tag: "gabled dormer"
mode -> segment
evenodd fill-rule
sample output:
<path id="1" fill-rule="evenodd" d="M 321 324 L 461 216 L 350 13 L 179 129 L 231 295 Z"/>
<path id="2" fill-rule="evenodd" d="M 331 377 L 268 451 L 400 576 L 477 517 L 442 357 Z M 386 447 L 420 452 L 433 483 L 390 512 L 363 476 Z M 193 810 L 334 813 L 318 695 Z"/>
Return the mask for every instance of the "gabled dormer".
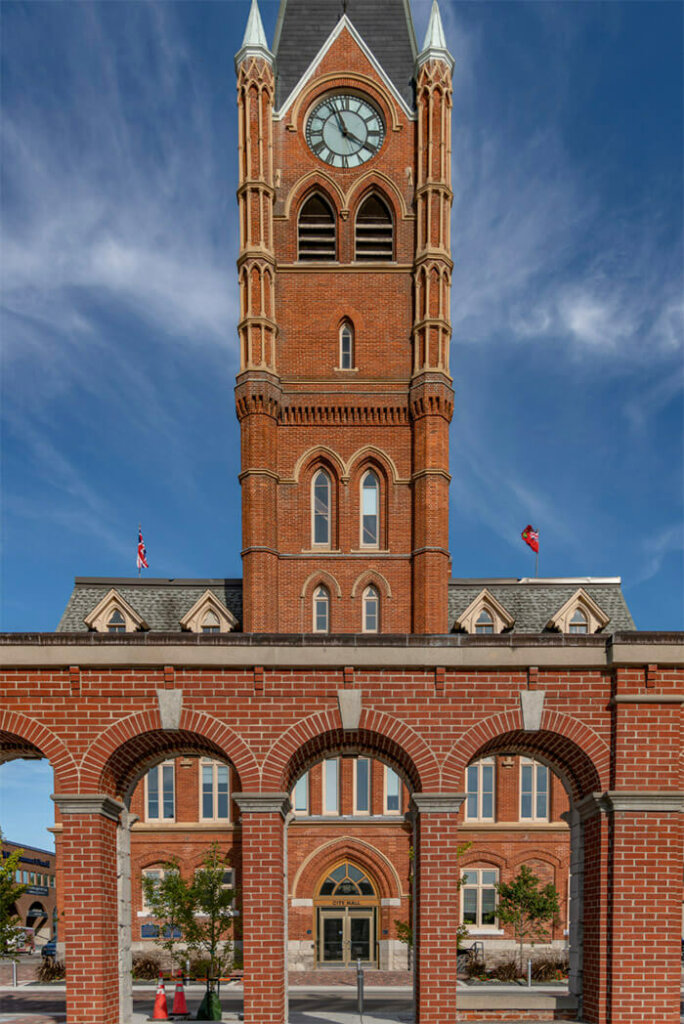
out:
<path id="1" fill-rule="evenodd" d="M 497 634 L 501 633 L 512 628 L 515 620 L 499 601 L 485 588 L 484 588 L 464 611 L 455 621 L 455 629 L 478 635 Z"/>
<path id="2" fill-rule="evenodd" d="M 545 628 L 565 633 L 579 635 L 597 633 L 607 625 L 609 618 L 583 588 L 579 588 L 551 618 Z"/>
<path id="3" fill-rule="evenodd" d="M 105 633 L 124 633 L 150 629 L 145 621 L 125 599 L 118 593 L 116 589 L 112 588 L 84 619 L 85 624 L 89 630 Z"/>
<path id="4" fill-rule="evenodd" d="M 209 634 L 216 633 L 225 633 L 233 631 L 237 625 L 237 619 L 219 600 L 211 590 L 207 590 L 180 620 L 181 629 L 192 632 Z"/>

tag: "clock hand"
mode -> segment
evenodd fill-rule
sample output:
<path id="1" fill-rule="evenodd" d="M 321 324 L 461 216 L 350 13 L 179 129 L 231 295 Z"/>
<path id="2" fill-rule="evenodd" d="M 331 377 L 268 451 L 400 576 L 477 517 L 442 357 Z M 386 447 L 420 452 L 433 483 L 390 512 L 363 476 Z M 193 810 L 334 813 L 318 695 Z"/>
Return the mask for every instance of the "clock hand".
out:
<path id="1" fill-rule="evenodd" d="M 343 136 L 346 137 L 348 133 L 343 121 L 340 113 L 337 108 L 333 108 L 337 119 L 338 124 L 342 132 Z"/>

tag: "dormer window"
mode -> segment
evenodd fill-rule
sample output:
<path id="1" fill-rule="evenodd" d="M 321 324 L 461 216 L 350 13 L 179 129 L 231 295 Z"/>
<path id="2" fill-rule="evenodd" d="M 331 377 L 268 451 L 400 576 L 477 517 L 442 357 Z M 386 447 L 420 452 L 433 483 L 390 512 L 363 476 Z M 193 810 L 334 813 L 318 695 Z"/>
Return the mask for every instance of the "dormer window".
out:
<path id="1" fill-rule="evenodd" d="M 588 625 L 587 618 L 579 608 L 577 608 L 569 622 L 569 633 L 574 634 L 586 634 L 588 631 Z"/>
<path id="2" fill-rule="evenodd" d="M 125 619 L 121 612 L 118 608 L 115 608 L 107 623 L 107 631 L 111 633 L 122 633 L 126 631 L 126 624 Z"/>
<path id="3" fill-rule="evenodd" d="M 609 618 L 584 588 L 580 587 L 551 618 L 545 628 L 572 635 L 580 635 L 593 634 L 603 629 L 609 623 Z"/>
<path id="4" fill-rule="evenodd" d="M 209 634 L 218 634 L 230 632 L 238 625 L 237 620 L 230 610 L 221 602 L 214 592 L 207 589 L 180 620 L 181 629 L 196 633 Z"/>
<path id="5" fill-rule="evenodd" d="M 314 194 L 305 202 L 300 211 L 298 225 L 298 259 L 309 261 L 334 261 L 336 257 L 336 241 L 335 216 L 328 202 L 320 194 Z"/>
<path id="6" fill-rule="evenodd" d="M 477 619 L 475 625 L 475 634 L 494 634 L 494 622 L 491 614 L 485 609 L 483 609 Z"/>
<path id="7" fill-rule="evenodd" d="M 220 633 L 220 624 L 217 614 L 212 610 L 207 611 L 202 620 L 201 629 L 202 633 Z"/>
<path id="8" fill-rule="evenodd" d="M 494 596 L 490 591 L 484 588 L 458 617 L 455 622 L 455 628 L 471 634 L 480 635 L 488 635 L 499 634 L 506 630 L 511 629 L 514 624 L 514 619 L 507 610 Z"/>
<path id="9" fill-rule="evenodd" d="M 142 617 L 117 590 L 112 588 L 92 610 L 88 615 L 84 617 L 84 622 L 88 629 L 103 633 L 129 633 L 150 628 Z"/>

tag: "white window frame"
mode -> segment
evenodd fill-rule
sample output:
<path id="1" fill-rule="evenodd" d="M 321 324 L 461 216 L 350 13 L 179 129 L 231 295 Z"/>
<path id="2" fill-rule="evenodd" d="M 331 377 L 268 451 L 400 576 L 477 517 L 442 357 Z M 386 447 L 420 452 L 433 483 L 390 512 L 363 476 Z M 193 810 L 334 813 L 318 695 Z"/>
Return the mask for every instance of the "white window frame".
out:
<path id="1" fill-rule="evenodd" d="M 294 815 L 305 816 L 309 815 L 310 799 L 310 779 L 309 772 L 307 772 L 298 779 L 293 788 L 291 794 L 291 801 Z M 301 786 L 305 793 L 305 804 L 304 808 L 298 808 L 296 801 L 296 790 Z"/>
<path id="2" fill-rule="evenodd" d="M 330 632 L 330 590 L 323 584 L 318 584 L 313 591 L 312 600 L 312 629 L 314 633 L 322 634 L 326 634 Z M 326 614 L 326 619 L 325 628 L 320 628 L 318 620 L 318 604 L 325 602 Z"/>
<path id="3" fill-rule="evenodd" d="M 199 820 L 205 822 L 218 822 L 225 823 L 230 822 L 231 806 L 231 786 L 230 767 L 227 763 L 205 758 L 200 759 L 199 776 Z M 226 769 L 228 786 L 227 797 L 227 812 L 225 816 L 218 816 L 218 803 L 219 799 L 218 786 L 218 772 L 220 768 Z M 212 767 L 212 816 L 206 816 L 204 812 L 204 768 Z"/>
<path id="4" fill-rule="evenodd" d="M 465 820 L 472 821 L 494 822 L 496 818 L 496 766 L 495 757 L 481 759 L 468 766 L 465 775 L 465 789 L 466 793 L 465 810 Z M 484 766 L 492 767 L 492 786 L 491 790 L 492 800 L 492 814 L 484 816 L 483 811 L 483 798 L 485 791 L 483 784 Z M 470 786 L 470 774 L 472 769 L 477 769 L 477 788 L 476 792 L 477 812 L 476 816 L 470 813 L 470 805 L 473 792 Z"/>
<path id="5" fill-rule="evenodd" d="M 465 924 L 471 934 L 499 931 L 499 922 L 496 915 L 493 922 L 484 924 L 482 920 L 482 897 L 484 891 L 494 891 L 495 901 L 495 909 L 498 904 L 498 895 L 494 886 L 500 881 L 499 869 L 491 866 L 481 867 L 469 866 L 461 869 L 461 879 L 467 875 L 477 874 L 477 882 L 465 884 L 460 889 L 460 923 Z M 476 923 L 465 922 L 465 900 L 464 895 L 466 889 L 475 889 L 477 893 Z M 483 881 L 483 876 L 486 871 L 495 874 L 495 879 L 493 883 Z"/>
<path id="6" fill-rule="evenodd" d="M 572 615 L 568 620 L 568 634 L 573 635 L 585 635 L 589 633 L 589 618 L 585 611 L 578 605 L 575 609 Z"/>
<path id="7" fill-rule="evenodd" d="M 318 467 L 312 476 L 311 481 L 311 492 L 310 496 L 311 512 L 311 541 L 312 547 L 321 550 L 326 549 L 330 549 L 332 544 L 332 480 L 328 471 L 322 467 Z M 316 540 L 316 501 L 315 497 L 316 487 L 316 482 L 322 474 L 327 482 L 327 538 L 324 542 Z"/>
<path id="8" fill-rule="evenodd" d="M 380 623 L 381 601 L 379 589 L 373 583 L 364 589 L 361 605 L 362 609 L 362 632 L 366 633 L 375 634 L 380 632 Z M 371 601 L 376 602 L 375 627 L 368 627 L 368 606 Z"/>
<path id="9" fill-rule="evenodd" d="M 326 816 L 334 816 L 339 817 L 340 813 L 341 792 L 340 779 L 340 762 L 339 758 L 327 758 L 322 763 L 322 813 Z M 329 767 L 333 762 L 336 766 L 336 807 L 332 810 L 328 809 L 327 802 L 327 778 Z"/>
<path id="10" fill-rule="evenodd" d="M 383 787 L 383 813 L 386 815 L 400 815 L 402 811 L 402 781 L 398 773 L 388 766 L 384 764 L 384 769 L 383 776 L 384 780 Z M 396 809 L 389 809 L 389 791 L 388 780 L 390 771 L 396 780 L 398 787 L 398 805 Z"/>
<path id="11" fill-rule="evenodd" d="M 172 759 L 160 763 L 149 770 L 145 776 L 145 821 L 161 823 L 171 823 L 175 821 L 176 798 L 175 791 L 175 763 Z M 173 815 L 169 817 L 165 817 L 163 813 L 164 803 L 163 779 L 164 775 L 163 768 L 170 766 L 172 769 L 173 791 Z M 155 816 L 150 815 L 149 808 L 149 777 L 152 772 L 158 772 L 159 815 Z"/>
<path id="12" fill-rule="evenodd" d="M 353 815 L 370 816 L 372 813 L 372 766 L 373 762 L 371 758 L 363 757 L 355 757 L 353 761 Z M 359 781 L 358 770 L 359 761 L 364 761 L 367 765 L 367 805 L 366 809 L 360 809 L 358 805 L 358 785 Z"/>
<path id="13" fill-rule="evenodd" d="M 548 822 L 550 815 L 550 795 L 551 773 L 547 766 L 530 758 L 520 758 L 519 792 L 519 816 L 521 821 L 542 822 Z M 523 816 L 523 770 L 526 766 L 532 769 L 532 786 L 529 792 L 531 796 L 531 815 Z M 537 805 L 539 790 L 538 783 L 540 770 L 546 774 L 546 809 L 545 814 L 539 816 Z"/>
<path id="14" fill-rule="evenodd" d="M 339 364 L 338 368 L 342 370 L 351 370 L 355 369 L 355 332 L 351 321 L 345 320 L 340 328 L 339 335 Z M 346 331 L 349 335 L 349 365 L 345 365 L 345 350 L 344 335 Z"/>
<path id="15" fill-rule="evenodd" d="M 360 500 L 359 535 L 360 547 L 366 549 L 379 549 L 381 536 L 381 483 L 379 474 L 373 469 L 369 468 L 363 473 L 360 483 L 359 502 Z M 364 539 L 364 520 L 365 516 L 364 505 L 364 496 L 365 482 L 371 475 L 375 480 L 376 510 L 374 514 L 376 522 L 375 521 L 376 541 L 367 543 Z"/>
<path id="16" fill-rule="evenodd" d="M 474 633 L 477 635 L 493 635 L 496 631 L 496 626 L 492 615 L 488 608 L 483 607 L 474 623 Z"/>

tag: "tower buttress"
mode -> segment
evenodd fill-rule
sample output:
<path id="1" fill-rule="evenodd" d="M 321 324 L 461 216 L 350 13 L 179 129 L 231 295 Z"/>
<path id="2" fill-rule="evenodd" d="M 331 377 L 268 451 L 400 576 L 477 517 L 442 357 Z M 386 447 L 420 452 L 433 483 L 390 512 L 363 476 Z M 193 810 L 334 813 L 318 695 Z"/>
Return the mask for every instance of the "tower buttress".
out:
<path id="1" fill-rule="evenodd" d="M 256 0 L 252 3 L 243 43 L 235 58 L 238 83 L 239 183 L 238 190 L 240 241 L 238 268 L 240 291 L 240 319 L 237 327 L 240 341 L 240 368 L 236 388 L 236 411 L 241 424 L 243 576 L 243 629 L 247 632 L 267 632 L 276 630 L 273 599 L 277 591 L 277 504 L 275 475 L 269 465 L 277 448 L 277 425 L 281 395 L 276 366 L 275 286 L 276 268 L 273 235 L 273 135 L 272 120 L 275 90 L 274 59 L 268 48 Z"/>
<path id="2" fill-rule="evenodd" d="M 448 494 L 450 478 L 448 466 L 448 431 L 453 412 L 453 392 L 449 373 L 451 259 L 450 254 L 451 166 L 451 74 L 454 62 L 446 47 L 437 0 L 434 0 L 423 48 L 416 61 L 417 153 L 416 196 L 416 245 L 414 267 L 413 369 L 410 390 L 410 408 L 413 430 L 413 633 L 440 633 L 448 631 L 448 579 L 450 566 L 448 548 Z"/>

